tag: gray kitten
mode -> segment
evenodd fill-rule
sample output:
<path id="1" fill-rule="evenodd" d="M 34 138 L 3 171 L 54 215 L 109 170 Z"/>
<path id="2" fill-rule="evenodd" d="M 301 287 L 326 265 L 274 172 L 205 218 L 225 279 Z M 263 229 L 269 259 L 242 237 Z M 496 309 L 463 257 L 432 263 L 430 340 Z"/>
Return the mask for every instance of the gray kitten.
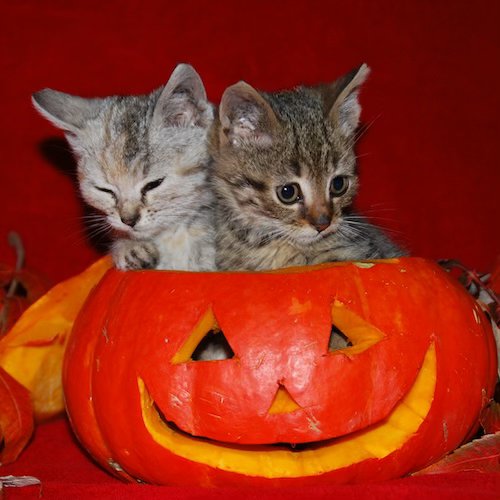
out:
<path id="1" fill-rule="evenodd" d="M 351 211 L 350 207 L 358 187 L 358 180 L 354 148 L 361 109 L 358 100 L 358 92 L 370 69 L 364 65 L 330 84 L 311 88 L 304 87 L 272 94 L 259 92 L 242 81 L 226 89 L 221 100 L 218 119 L 212 128 L 209 149 L 213 158 L 213 184 L 216 195 L 216 264 L 219 269 L 238 269 L 259 270 L 343 260 L 387 258 L 403 255 L 402 251 L 376 228 Z"/>
<path id="2" fill-rule="evenodd" d="M 48 89 L 33 94 L 33 104 L 41 114 L 66 132 L 66 136 L 77 157 L 79 186 L 85 201 L 100 212 L 113 233 L 112 256 L 117 267 L 123 269 L 152 268 L 190 270 L 214 270 L 214 233 L 212 219 L 212 196 L 207 184 L 207 131 L 213 120 L 213 108 L 207 99 L 203 83 L 192 66 L 181 64 L 176 67 L 167 84 L 148 95 L 138 96 L 114 96 L 102 98 L 83 98 Z"/>

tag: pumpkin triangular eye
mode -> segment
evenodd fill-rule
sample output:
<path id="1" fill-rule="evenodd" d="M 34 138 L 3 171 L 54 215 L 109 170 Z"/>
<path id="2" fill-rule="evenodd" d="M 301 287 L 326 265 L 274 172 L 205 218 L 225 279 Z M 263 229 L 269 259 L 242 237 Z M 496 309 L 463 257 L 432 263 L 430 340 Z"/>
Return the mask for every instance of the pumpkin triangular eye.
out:
<path id="1" fill-rule="evenodd" d="M 343 333 L 336 325 L 332 325 L 331 330 L 328 348 L 330 352 L 352 346 L 353 344 L 348 337 L 348 336 Z"/>
<path id="2" fill-rule="evenodd" d="M 230 346 L 222 331 L 215 329 L 211 329 L 202 339 L 193 352 L 190 358 L 194 361 L 204 361 L 230 359 L 234 357 L 234 352 Z"/>
<path id="3" fill-rule="evenodd" d="M 187 339 L 182 346 L 173 357 L 171 361 L 175 364 L 201 360 L 205 361 L 227 359 L 234 357 L 234 353 L 223 333 L 220 329 L 212 310 L 210 308 L 201 318 Z"/>
<path id="4" fill-rule="evenodd" d="M 335 300 L 332 306 L 331 314 L 332 320 L 331 332 L 329 341 L 328 350 L 333 353 L 342 352 L 348 355 L 358 354 L 369 348 L 377 343 L 385 337 L 384 333 L 348 308 L 341 301 Z"/>

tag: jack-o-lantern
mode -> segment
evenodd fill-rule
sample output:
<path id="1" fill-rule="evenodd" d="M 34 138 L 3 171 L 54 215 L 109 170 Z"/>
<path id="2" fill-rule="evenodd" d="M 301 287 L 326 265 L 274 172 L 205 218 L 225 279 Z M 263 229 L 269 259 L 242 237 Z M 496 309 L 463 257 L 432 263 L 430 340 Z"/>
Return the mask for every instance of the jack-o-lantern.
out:
<path id="1" fill-rule="evenodd" d="M 200 273 L 147 271 L 125 272 L 110 270 L 91 295 L 75 323 L 65 358 L 63 380 L 68 413 L 77 436 L 98 462 L 123 478 L 162 484 L 319 484 L 323 482 L 349 482 L 397 477 L 427 465 L 458 446 L 476 430 L 479 412 L 491 396 L 495 382 L 496 356 L 491 329 L 481 310 L 465 291 L 434 264 L 421 259 L 407 257 L 399 260 L 336 264 L 264 273 Z M 224 341 L 228 359 L 202 360 L 196 353 L 209 339 Z"/>

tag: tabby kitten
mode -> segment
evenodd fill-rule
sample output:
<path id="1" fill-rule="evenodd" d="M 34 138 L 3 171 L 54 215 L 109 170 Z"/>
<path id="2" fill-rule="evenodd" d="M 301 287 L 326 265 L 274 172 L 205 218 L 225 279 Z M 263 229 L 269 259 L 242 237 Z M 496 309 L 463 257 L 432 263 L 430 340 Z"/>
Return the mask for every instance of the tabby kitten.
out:
<path id="1" fill-rule="evenodd" d="M 216 196 L 216 264 L 219 269 L 236 269 L 259 270 L 343 260 L 385 258 L 402 255 L 402 251 L 376 228 L 354 213 L 350 207 L 358 187 L 358 180 L 354 148 L 361 109 L 358 100 L 358 92 L 370 69 L 364 65 L 330 84 L 312 88 L 300 87 L 294 90 L 275 93 L 258 92 L 245 82 L 240 82 L 226 89 L 220 102 L 219 117 L 211 130 L 209 147 L 213 160 L 213 185 Z"/>
<path id="2" fill-rule="evenodd" d="M 83 98 L 48 89 L 33 94 L 33 104 L 41 114 L 66 132 L 66 136 L 77 158 L 79 186 L 84 199 L 102 215 L 102 221 L 112 232 L 113 241 L 111 252 L 116 266 L 121 269 L 153 268 L 191 270 L 214 270 L 214 238 L 211 191 L 207 186 L 207 131 L 213 119 L 213 108 L 207 99 L 203 83 L 192 66 L 181 64 L 176 67 L 167 84 L 148 95 L 136 96 L 114 96 L 102 98 Z"/>

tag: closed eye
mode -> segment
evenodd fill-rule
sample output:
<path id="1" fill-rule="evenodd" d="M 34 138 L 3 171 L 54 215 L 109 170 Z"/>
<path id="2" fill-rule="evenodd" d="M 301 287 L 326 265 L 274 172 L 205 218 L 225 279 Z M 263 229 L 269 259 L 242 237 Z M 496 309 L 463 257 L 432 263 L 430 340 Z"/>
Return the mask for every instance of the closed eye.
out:
<path id="1" fill-rule="evenodd" d="M 163 182 L 164 178 L 159 178 L 144 185 L 142 189 L 141 190 L 141 194 L 143 195 L 148 192 L 156 188 Z"/>
<path id="2" fill-rule="evenodd" d="M 100 191 L 111 195 L 115 200 L 117 199 L 117 195 L 116 194 L 113 190 L 106 188 L 98 186 L 95 186 L 96 189 Z"/>

